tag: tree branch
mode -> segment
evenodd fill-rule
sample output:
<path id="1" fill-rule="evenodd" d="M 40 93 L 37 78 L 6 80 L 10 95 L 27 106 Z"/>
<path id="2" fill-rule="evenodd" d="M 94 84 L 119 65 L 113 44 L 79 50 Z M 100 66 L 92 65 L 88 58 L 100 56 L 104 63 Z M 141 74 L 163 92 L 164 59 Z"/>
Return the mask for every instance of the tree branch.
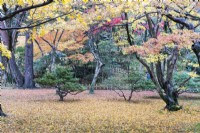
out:
<path id="1" fill-rule="evenodd" d="M 178 18 L 174 17 L 170 14 L 165 14 L 166 17 L 175 22 L 183 25 L 188 29 L 191 30 L 195 29 L 194 28 L 193 24 L 189 23 L 186 22 L 186 19 L 182 18 Z"/>
<path id="2" fill-rule="evenodd" d="M 16 30 L 30 28 L 36 27 L 49 22 L 55 20 L 60 17 L 62 17 L 69 14 L 73 12 L 73 11 L 66 13 L 56 17 L 49 19 L 39 23 L 32 25 L 21 27 L 14 27 L 4 28 L 0 27 L 0 30 L 11 30 L 16 29 Z"/>
<path id="3" fill-rule="evenodd" d="M 181 87 L 188 82 L 191 78 L 190 76 L 189 78 L 188 78 L 182 82 L 179 86 L 180 87 Z"/>
<path id="4" fill-rule="evenodd" d="M 40 45 L 39 46 L 39 42 L 35 39 L 34 40 L 39 48 L 42 54 L 43 57 L 44 55 L 44 53 Z"/>
<path id="5" fill-rule="evenodd" d="M 62 38 L 63 32 L 64 34 L 64 29 L 63 29 L 58 39 L 57 44 L 55 44 L 56 49 L 57 48 L 61 38 Z"/>
<path id="6" fill-rule="evenodd" d="M 53 50 L 54 48 L 54 46 L 48 41 L 42 37 L 40 38 L 47 43 L 48 45 L 49 43 L 49 45 Z"/>
<path id="7" fill-rule="evenodd" d="M 42 7 L 47 5 L 53 2 L 55 0 L 47 0 L 46 2 L 44 1 L 43 3 L 30 6 L 19 9 L 6 15 L 7 16 L 0 17 L 0 21 L 3 21 L 9 19 L 22 12 L 30 10 L 36 8 Z"/>

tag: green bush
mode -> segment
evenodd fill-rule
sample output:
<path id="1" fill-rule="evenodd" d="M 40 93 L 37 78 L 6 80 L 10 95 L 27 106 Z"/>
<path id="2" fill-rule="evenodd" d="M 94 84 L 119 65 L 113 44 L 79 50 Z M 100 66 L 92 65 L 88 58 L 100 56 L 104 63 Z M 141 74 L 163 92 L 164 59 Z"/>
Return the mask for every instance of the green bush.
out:
<path id="1" fill-rule="evenodd" d="M 132 97 L 132 93 L 135 91 L 142 90 L 151 90 L 155 89 L 155 87 L 152 81 L 146 79 L 145 73 L 137 71 L 133 71 L 129 74 L 128 74 L 125 72 L 123 72 L 117 73 L 111 76 L 102 82 L 100 86 L 103 87 L 108 87 L 114 91 L 121 97 L 123 97 L 125 101 L 130 101 Z M 128 97 L 125 95 L 124 90 L 130 90 L 130 93 Z"/>
<path id="2" fill-rule="evenodd" d="M 118 73 L 113 75 L 105 80 L 101 83 L 101 86 L 105 87 L 109 87 L 117 89 L 126 90 L 133 90 L 131 89 L 138 90 L 150 90 L 155 89 L 155 87 L 152 81 L 147 79 L 146 78 L 145 73 L 137 71 L 132 71 L 129 75 L 126 73 Z"/>
<path id="3" fill-rule="evenodd" d="M 60 97 L 61 102 L 62 101 L 64 97 L 68 94 L 76 94 L 85 90 L 85 87 L 80 84 L 79 83 L 78 79 L 74 78 L 73 75 L 72 69 L 68 67 L 57 66 L 57 67 L 54 72 L 50 73 L 48 72 L 43 75 L 43 77 L 39 78 L 38 78 L 34 81 L 39 84 L 46 87 L 56 87 L 57 89 L 57 93 Z"/>
<path id="4" fill-rule="evenodd" d="M 200 92 L 200 85 L 199 78 L 192 78 L 183 86 L 190 92 Z M 185 80 L 190 77 L 189 76 L 187 73 L 189 72 L 185 71 L 180 71 L 182 72 L 175 72 L 174 74 L 174 78 L 173 76 L 174 80 L 174 84 L 178 86 Z"/>

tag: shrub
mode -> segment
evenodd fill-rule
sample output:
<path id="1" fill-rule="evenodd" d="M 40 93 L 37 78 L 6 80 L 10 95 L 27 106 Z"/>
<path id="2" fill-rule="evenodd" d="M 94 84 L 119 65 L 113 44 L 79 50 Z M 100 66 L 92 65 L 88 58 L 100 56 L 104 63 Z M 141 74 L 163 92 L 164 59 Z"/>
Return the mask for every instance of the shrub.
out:
<path id="1" fill-rule="evenodd" d="M 117 73 L 107 79 L 102 82 L 101 86 L 106 87 L 111 87 L 113 91 L 115 91 L 119 96 L 124 98 L 124 100 L 129 101 L 130 101 L 132 97 L 132 93 L 135 91 L 144 90 L 151 90 L 155 89 L 155 87 L 151 80 L 146 79 L 145 73 L 143 72 L 136 71 L 132 71 L 129 75 L 126 73 L 122 73 L 124 72 Z M 123 91 L 124 90 L 130 90 L 130 95 L 129 93 L 128 99 L 125 95 Z"/>
<path id="2" fill-rule="evenodd" d="M 69 94 L 75 95 L 85 90 L 85 87 L 78 83 L 78 79 L 74 78 L 73 75 L 72 69 L 68 67 L 57 66 L 57 67 L 54 72 L 50 73 L 48 72 L 43 75 L 43 77 L 39 78 L 38 77 L 35 81 L 41 85 L 46 86 L 44 87 L 51 86 L 56 87 L 57 89 L 57 91 L 56 91 L 60 98 L 60 101 L 63 101 L 63 98 Z"/>
<path id="3" fill-rule="evenodd" d="M 199 78 L 191 78 L 184 86 L 188 92 L 200 92 L 200 85 Z M 189 78 L 189 75 L 187 73 L 189 72 L 185 71 L 180 71 L 182 72 L 175 72 L 174 75 L 174 81 L 175 85 L 179 86 L 182 82 L 188 78 Z"/>

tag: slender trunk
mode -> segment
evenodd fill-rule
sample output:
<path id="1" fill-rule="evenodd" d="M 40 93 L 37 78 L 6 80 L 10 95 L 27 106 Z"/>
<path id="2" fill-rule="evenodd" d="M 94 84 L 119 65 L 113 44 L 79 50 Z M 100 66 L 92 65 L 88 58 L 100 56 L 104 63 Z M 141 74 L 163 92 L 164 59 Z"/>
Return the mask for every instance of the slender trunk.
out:
<path id="1" fill-rule="evenodd" d="M 88 36 L 90 37 L 88 45 L 89 45 L 90 49 L 90 51 L 93 55 L 96 61 L 96 65 L 95 72 L 90 88 L 89 94 L 94 94 L 94 87 L 96 83 L 97 79 L 102 67 L 103 67 L 103 63 L 102 63 L 98 48 L 98 46 L 95 42 L 95 38 L 91 35 L 92 36 Z"/>
<path id="2" fill-rule="evenodd" d="M 92 94 L 94 94 L 94 87 L 95 85 L 99 74 L 103 65 L 104 64 L 100 61 L 97 61 L 96 65 L 95 72 L 91 85 L 89 93 Z"/>
<path id="3" fill-rule="evenodd" d="M 33 43 L 31 37 L 30 39 L 31 33 L 28 31 L 26 34 L 26 38 L 25 53 L 25 77 L 24 84 L 24 88 L 35 88 L 34 78 L 33 61 Z"/>
<path id="4" fill-rule="evenodd" d="M 54 48 L 52 51 L 51 58 L 50 71 L 51 72 L 53 72 L 55 70 L 55 66 L 56 54 L 56 50 Z"/>
<path id="5" fill-rule="evenodd" d="M 132 88 L 128 99 L 129 103 L 130 102 L 132 97 L 132 95 L 134 91 Z"/>

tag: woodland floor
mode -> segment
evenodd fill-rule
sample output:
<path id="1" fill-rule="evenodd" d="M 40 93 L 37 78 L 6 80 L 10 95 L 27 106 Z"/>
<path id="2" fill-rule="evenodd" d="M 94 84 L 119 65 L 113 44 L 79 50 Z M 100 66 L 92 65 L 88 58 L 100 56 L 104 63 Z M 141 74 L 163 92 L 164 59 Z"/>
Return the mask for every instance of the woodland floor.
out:
<path id="1" fill-rule="evenodd" d="M 8 114 L 8 118 L 0 118 L 0 132 L 5 133 L 24 133 L 28 132 L 37 133 L 84 133 L 89 132 L 94 133 L 98 132 L 109 133 L 123 133 L 130 132 L 134 133 L 141 132 L 148 132 L 157 133 L 162 132 L 166 133 L 189 132 L 200 132 L 200 94 L 185 94 L 180 97 L 180 104 L 184 107 L 181 111 L 173 112 L 169 112 L 165 110 L 162 110 L 165 105 L 154 92 L 138 92 L 133 94 L 133 98 L 130 103 L 126 102 L 112 91 L 95 91 L 95 95 L 89 95 L 87 91 L 75 96 L 70 96 L 66 97 L 64 102 L 59 102 L 54 89 L 21 90 L 15 89 L 13 90 L 9 89 L 1 90 L 1 103 L 5 112 Z"/>

